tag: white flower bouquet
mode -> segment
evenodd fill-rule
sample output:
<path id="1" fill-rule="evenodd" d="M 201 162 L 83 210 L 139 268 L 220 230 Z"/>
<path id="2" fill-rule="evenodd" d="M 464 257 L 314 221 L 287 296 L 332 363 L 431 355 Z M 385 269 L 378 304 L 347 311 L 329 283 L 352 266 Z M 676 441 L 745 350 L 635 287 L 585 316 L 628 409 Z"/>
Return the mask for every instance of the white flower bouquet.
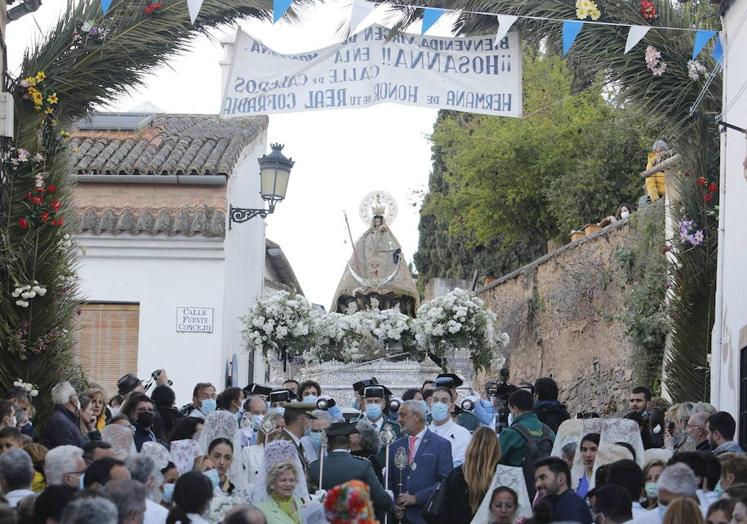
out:
<path id="1" fill-rule="evenodd" d="M 269 297 L 258 300 L 243 319 L 245 326 L 242 332 L 247 350 L 262 350 L 265 354 L 270 350 L 275 350 L 282 359 L 292 359 L 297 356 L 301 356 L 306 350 L 314 345 L 314 340 L 317 332 L 318 314 L 311 306 L 307 299 L 302 296 L 283 291 Z"/>
<path id="2" fill-rule="evenodd" d="M 474 293 L 460 289 L 455 290 L 425 303 L 419 308 L 415 326 L 416 338 L 421 359 L 430 353 L 441 359 L 441 365 L 445 369 L 447 365 L 446 351 L 454 349 L 468 349 L 475 370 L 488 368 L 498 348 L 508 345 L 508 335 L 504 333 L 497 335 L 495 329 L 496 317 Z"/>

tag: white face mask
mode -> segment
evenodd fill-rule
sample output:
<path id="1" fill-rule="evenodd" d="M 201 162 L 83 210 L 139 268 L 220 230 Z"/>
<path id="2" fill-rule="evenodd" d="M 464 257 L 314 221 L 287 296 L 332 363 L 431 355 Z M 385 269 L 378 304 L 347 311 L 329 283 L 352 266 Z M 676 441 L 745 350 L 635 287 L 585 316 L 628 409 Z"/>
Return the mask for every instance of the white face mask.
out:
<path id="1" fill-rule="evenodd" d="M 620 215 L 622 219 L 626 219 L 629 217 L 630 213 L 629 211 L 621 211 Z"/>

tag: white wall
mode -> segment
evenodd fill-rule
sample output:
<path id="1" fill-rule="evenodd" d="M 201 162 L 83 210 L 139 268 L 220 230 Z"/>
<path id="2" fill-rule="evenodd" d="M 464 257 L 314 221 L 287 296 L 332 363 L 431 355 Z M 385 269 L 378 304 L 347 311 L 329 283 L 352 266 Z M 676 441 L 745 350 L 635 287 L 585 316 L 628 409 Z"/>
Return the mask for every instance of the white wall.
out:
<path id="1" fill-rule="evenodd" d="M 131 302 L 140 304 L 139 326 L 138 377 L 147 378 L 155 369 L 166 368 L 172 380 L 179 405 L 191 401 L 193 385 L 197 382 L 208 381 L 220 388 L 224 379 L 224 361 L 221 357 L 225 310 L 223 299 L 224 271 L 223 239 L 192 238 L 159 236 L 99 235 L 80 235 L 75 240 L 84 250 L 79 273 L 83 297 L 90 302 Z M 214 307 L 214 328 L 212 333 L 176 333 L 176 310 L 182 306 Z"/>
<path id="2" fill-rule="evenodd" d="M 264 278 L 265 240 L 265 231 L 264 220 L 260 217 L 256 217 L 247 222 L 233 225 L 231 231 L 226 226 L 226 263 L 224 277 L 225 288 L 223 330 L 222 358 L 225 365 L 234 353 L 239 357 L 239 386 L 243 387 L 254 380 L 249 375 L 248 356 L 244 349 L 241 332 L 243 325 L 240 319 L 261 294 Z M 264 204 L 259 194 L 259 169 L 258 160 L 266 151 L 266 131 L 245 151 L 228 182 L 228 202 L 235 207 L 263 208 Z M 261 372 L 262 364 L 261 359 L 255 358 L 255 371 Z"/>
<path id="3" fill-rule="evenodd" d="M 747 182 L 743 165 L 747 152 L 745 136 L 737 131 L 730 130 L 721 136 L 721 187 L 720 226 L 722 230 L 719 246 L 719 265 L 716 302 L 716 315 L 713 337 L 711 400 L 716 406 L 731 413 L 738 419 L 740 349 L 747 346 L 747 206 Z M 747 68 L 744 63 L 747 52 L 747 30 L 738 28 L 741 19 L 747 16 L 747 1 L 734 2 L 726 14 L 723 27 L 725 49 L 723 120 L 742 128 L 747 128 L 747 92 L 738 93 L 747 84 Z"/>

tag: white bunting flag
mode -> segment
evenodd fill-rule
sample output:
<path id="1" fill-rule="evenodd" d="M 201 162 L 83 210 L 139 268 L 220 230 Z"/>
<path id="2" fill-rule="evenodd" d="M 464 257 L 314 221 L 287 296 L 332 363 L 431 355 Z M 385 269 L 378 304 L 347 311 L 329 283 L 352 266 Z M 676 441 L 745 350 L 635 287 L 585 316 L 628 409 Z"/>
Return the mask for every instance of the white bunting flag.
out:
<path id="1" fill-rule="evenodd" d="M 630 27 L 627 39 L 624 53 L 626 54 L 642 40 L 651 28 L 651 26 L 646 26 L 634 25 Z"/>
<path id="2" fill-rule="evenodd" d="M 376 3 L 364 0 L 353 0 L 349 25 L 350 35 L 356 34 L 374 23 L 373 17 L 369 16 L 373 13 L 377 6 Z"/>
<path id="3" fill-rule="evenodd" d="M 511 15 L 497 15 L 499 25 L 495 39 L 496 46 L 506 35 L 518 18 L 519 17 Z"/>
<path id="4" fill-rule="evenodd" d="M 196 19 L 203 4 L 203 0 L 187 0 L 188 8 L 192 24 L 194 24 Z"/>

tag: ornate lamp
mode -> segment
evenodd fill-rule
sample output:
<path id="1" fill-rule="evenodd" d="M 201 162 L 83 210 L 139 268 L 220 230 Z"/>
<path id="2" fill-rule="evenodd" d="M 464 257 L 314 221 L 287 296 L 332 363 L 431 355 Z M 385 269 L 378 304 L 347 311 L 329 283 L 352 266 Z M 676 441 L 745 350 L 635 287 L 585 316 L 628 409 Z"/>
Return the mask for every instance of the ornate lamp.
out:
<path id="1" fill-rule="evenodd" d="M 240 208 L 229 205 L 229 231 L 233 223 L 241 223 L 246 222 L 257 216 L 265 218 L 274 211 L 276 204 L 284 200 L 287 190 L 290 172 L 294 165 L 294 161 L 282 155 L 283 144 L 271 144 L 272 152 L 259 159 L 260 173 L 260 193 L 264 201 L 268 203 L 268 207 L 259 209 L 249 208 Z"/>

